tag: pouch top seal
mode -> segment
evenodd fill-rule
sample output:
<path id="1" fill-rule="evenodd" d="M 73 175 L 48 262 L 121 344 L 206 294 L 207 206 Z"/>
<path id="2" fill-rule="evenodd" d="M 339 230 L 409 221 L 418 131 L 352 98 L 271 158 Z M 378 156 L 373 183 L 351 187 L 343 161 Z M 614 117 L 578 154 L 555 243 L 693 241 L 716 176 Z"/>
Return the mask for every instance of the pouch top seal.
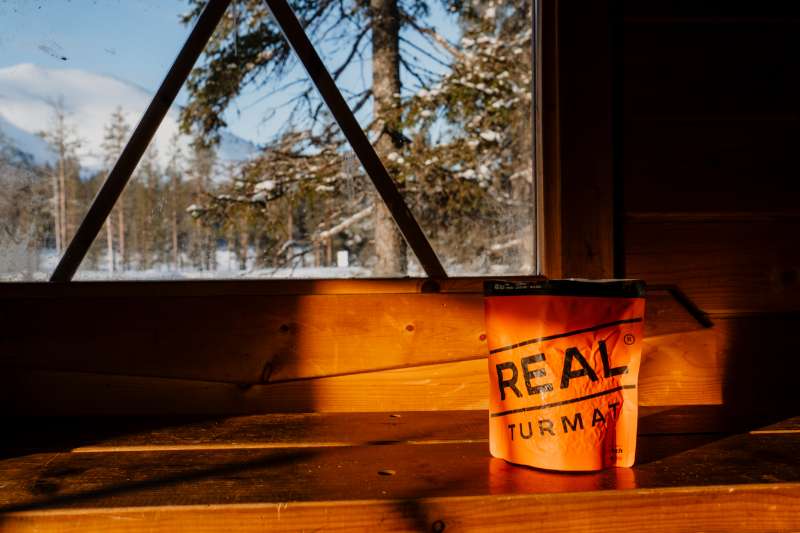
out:
<path id="1" fill-rule="evenodd" d="M 575 296 L 617 298 L 645 298 L 645 281 L 635 279 L 605 280 L 562 279 L 554 280 L 520 281 L 509 281 L 497 279 L 484 281 L 484 296 L 550 295 L 563 296 Z"/>

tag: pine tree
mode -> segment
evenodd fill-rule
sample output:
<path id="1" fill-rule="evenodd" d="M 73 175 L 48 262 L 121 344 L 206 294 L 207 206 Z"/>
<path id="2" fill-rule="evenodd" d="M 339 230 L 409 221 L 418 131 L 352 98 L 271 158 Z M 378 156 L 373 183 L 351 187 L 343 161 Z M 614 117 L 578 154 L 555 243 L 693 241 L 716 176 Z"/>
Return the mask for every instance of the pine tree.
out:
<path id="1" fill-rule="evenodd" d="M 131 223 L 132 248 L 135 252 L 138 270 L 147 270 L 153 267 L 155 263 L 162 258 L 164 228 L 163 224 L 161 194 L 161 171 L 156 147 L 151 143 L 137 169 L 135 179 L 129 185 L 129 197 L 134 198 L 129 212 L 132 216 Z"/>
<path id="2" fill-rule="evenodd" d="M 190 156 L 187 162 L 187 173 L 191 186 L 192 204 L 185 209 L 197 221 L 193 224 L 189 240 L 189 253 L 195 268 L 203 270 L 216 270 L 216 229 L 218 225 L 218 218 L 211 213 L 206 213 L 201 206 L 205 201 L 207 196 L 213 187 L 213 178 L 215 170 L 216 156 L 215 149 L 200 142 L 193 142 Z"/>
<path id="3" fill-rule="evenodd" d="M 426 15 L 431 7 L 425 0 L 372 0 L 365 2 L 323 0 L 319 2 L 292 2 L 292 6 L 311 37 L 319 42 L 322 36 L 335 41 L 338 47 L 347 51 L 342 62 L 331 70 L 337 80 L 352 63 L 361 57 L 365 39 L 371 38 L 373 83 L 371 88 L 353 96 L 352 107 L 357 111 L 373 99 L 373 134 L 377 139 L 376 147 L 381 155 L 387 155 L 403 139 L 397 132 L 400 118 L 401 67 L 414 70 L 401 56 L 400 40 L 404 31 L 435 34 L 431 28 L 426 28 L 414 20 Z M 292 53 L 273 21 L 269 19 L 263 0 L 237 0 L 206 49 L 206 63 L 194 70 L 189 82 L 190 102 L 183 110 L 183 127 L 212 138 L 225 123 L 222 112 L 247 85 L 269 85 L 275 88 L 286 76 L 294 63 Z M 285 135 L 270 148 L 291 157 L 314 152 L 328 160 L 325 165 L 330 168 L 341 164 L 334 157 L 336 148 L 342 146 L 342 139 L 333 133 L 335 129 L 309 86 L 296 100 L 294 119 L 305 113 L 317 125 L 316 134 L 304 135 L 315 128 L 288 128 Z M 377 258 L 374 270 L 378 275 L 403 275 L 406 271 L 406 246 L 393 221 L 380 201 L 373 197 L 369 201 L 375 205 L 374 241 Z M 296 182 L 310 178 L 327 187 L 324 175 L 302 176 L 306 169 L 298 168 L 287 181 Z M 189 0 L 195 9 L 185 18 L 189 21 L 198 14 L 203 4 L 201 0 Z M 402 177 L 396 176 L 396 181 L 402 186 Z"/>
<path id="4" fill-rule="evenodd" d="M 369 4 L 346 4 L 293 5 L 312 40 L 321 35 L 348 51 L 345 61 L 332 70 L 335 78 L 359 52 L 362 39 L 371 38 L 372 85 L 367 91 L 352 96 L 351 105 L 356 111 L 372 100 L 373 110 L 369 131 L 378 152 L 410 206 L 447 265 L 468 272 L 485 272 L 495 266 L 530 272 L 532 252 L 531 86 L 531 5 L 529 1 L 477 0 L 444 5 L 459 18 L 463 39 L 452 44 L 425 24 L 428 3 L 399 0 L 371 0 Z M 267 266 L 285 254 L 290 240 L 314 258 L 315 264 L 331 263 L 333 247 L 345 247 L 357 263 L 380 275 L 398 275 L 406 271 L 405 244 L 361 173 L 353 170 L 346 143 L 319 102 L 306 92 L 296 98 L 291 121 L 265 148 L 259 159 L 243 168 L 242 179 L 209 195 L 196 212 L 198 217 L 216 220 L 243 212 L 258 219 L 256 244 Z M 257 2 L 239 2 L 238 16 L 230 15 L 206 52 L 207 62 L 193 72 L 190 84 L 190 101 L 183 114 L 183 127 L 212 138 L 225 123 L 221 112 L 247 86 L 275 86 L 292 68 L 291 54 Z M 284 231 L 288 221 L 308 234 L 306 242 L 296 241 Z M 423 49 L 408 37 L 411 32 L 424 37 L 430 48 Z M 445 67 L 445 74 L 426 68 L 432 62 Z M 405 89 L 399 84 L 401 71 L 410 81 Z"/>
<path id="5" fill-rule="evenodd" d="M 182 268 L 181 253 L 181 236 L 186 233 L 183 230 L 185 209 L 189 204 L 184 205 L 184 185 L 182 179 L 183 156 L 180 146 L 177 133 L 170 141 L 170 151 L 165 172 L 166 181 L 165 186 L 165 209 L 169 217 L 167 232 L 168 236 L 168 254 L 166 251 L 162 263 L 170 265 L 173 271 L 178 271 Z"/>
<path id="6" fill-rule="evenodd" d="M 104 166 L 106 175 L 110 172 L 124 148 L 129 134 L 129 126 L 126 121 L 122 108 L 118 107 L 110 117 L 106 126 L 102 145 Z M 124 270 L 126 261 L 125 238 L 125 201 L 123 192 L 118 199 L 113 212 L 109 216 L 106 221 L 106 230 L 108 261 L 108 271 L 113 273 L 117 269 L 116 251 L 114 244 L 113 220 L 115 212 L 118 233 L 117 243 L 120 254 L 119 267 Z"/>
<path id="7" fill-rule="evenodd" d="M 62 97 L 50 103 L 52 114 L 52 121 L 50 129 L 39 134 L 47 142 L 56 159 L 54 166 L 50 169 L 52 196 L 52 212 L 53 218 L 56 250 L 59 256 L 67 244 L 71 234 L 68 227 L 69 219 L 68 185 L 78 179 L 79 171 L 76 152 L 81 144 L 73 127 L 68 121 L 68 114 Z"/>
<path id="8" fill-rule="evenodd" d="M 0 280 L 31 280 L 39 269 L 39 249 L 47 246 L 48 241 L 53 241 L 51 208 L 48 204 L 50 182 L 46 180 L 46 173 L 34 165 L 33 158 L 14 147 L 11 141 L 0 130 Z"/>
<path id="9" fill-rule="evenodd" d="M 451 251 L 461 264 L 469 264 L 470 255 L 483 255 L 485 265 L 473 265 L 474 270 L 484 269 L 493 261 L 523 272 L 532 272 L 533 198 L 531 99 L 531 3 L 527 1 L 488 0 L 475 3 L 473 9 L 462 14 L 463 36 L 458 48 L 454 50 L 450 73 L 405 101 L 404 126 L 416 139 L 401 154 L 405 174 L 418 177 L 417 202 L 426 205 L 450 205 L 437 211 L 435 216 L 450 215 L 450 224 L 438 224 L 422 215 L 426 227 L 438 228 L 435 236 L 443 248 Z M 447 126 L 435 139 L 431 134 L 443 121 Z"/>

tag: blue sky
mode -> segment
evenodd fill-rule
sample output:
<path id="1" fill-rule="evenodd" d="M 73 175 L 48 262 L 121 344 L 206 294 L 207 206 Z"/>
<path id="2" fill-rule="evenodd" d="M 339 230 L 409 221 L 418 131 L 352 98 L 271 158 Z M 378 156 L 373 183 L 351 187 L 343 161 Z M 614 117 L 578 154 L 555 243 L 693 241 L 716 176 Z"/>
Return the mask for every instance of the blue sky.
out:
<path id="1" fill-rule="evenodd" d="M 151 92 L 157 88 L 189 31 L 179 20 L 179 16 L 188 8 L 185 0 L 0 0 L 0 68 L 26 62 L 53 68 L 76 68 L 110 75 L 139 85 Z M 264 93 L 250 90 L 241 97 L 226 115 L 231 131 L 258 144 L 265 142 L 287 118 L 287 110 L 278 110 L 270 122 L 264 123 L 263 118 L 275 104 L 291 96 L 284 92 L 272 100 L 264 98 Z M 354 65 L 342 79 L 343 86 L 360 87 L 370 78 L 368 65 Z M 431 17 L 446 24 L 438 25 L 441 32 L 452 39 L 456 38 L 457 27 L 435 6 Z M 177 103 L 186 102 L 186 92 L 182 91 Z M 436 67 L 426 64 L 427 69 Z"/>

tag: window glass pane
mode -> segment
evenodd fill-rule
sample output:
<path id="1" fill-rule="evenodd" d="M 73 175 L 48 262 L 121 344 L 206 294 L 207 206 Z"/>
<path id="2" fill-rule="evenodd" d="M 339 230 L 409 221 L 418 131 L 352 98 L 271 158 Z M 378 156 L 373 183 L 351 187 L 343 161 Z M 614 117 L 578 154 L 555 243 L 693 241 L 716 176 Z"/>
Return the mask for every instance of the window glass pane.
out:
<path id="1" fill-rule="evenodd" d="M 99 1 L 94 0 L 10 1 L 0 2 L 0 280 L 47 280 L 86 211 L 105 173 L 115 147 L 110 146 L 107 131 L 114 119 L 131 126 L 136 123 L 188 31 L 179 21 L 179 14 L 187 9 L 183 2 L 163 0 Z M 86 263 L 97 269 L 105 263 L 104 250 L 93 249 Z M 167 148 L 170 131 L 177 131 L 176 121 L 164 128 L 167 138 L 156 141 Z"/>
<path id="2" fill-rule="evenodd" d="M 99 279 L 395 276 L 424 274 L 382 207 L 368 178 L 269 16 L 263 0 L 240 0 L 231 8 L 144 159 L 78 273 L 77 279 Z M 450 274 L 532 273 L 533 203 L 531 172 L 531 6 L 522 0 L 460 2 L 372 0 L 373 13 L 357 2 L 293 3 L 310 36 Z M 39 62 L 62 63 L 58 51 L 76 38 L 56 23 L 67 7 L 95 18 L 106 12 L 130 33 L 117 30 L 110 51 L 99 52 L 81 68 L 140 87 L 140 101 L 125 92 L 116 104 L 97 110 L 92 129 L 95 177 L 78 179 L 91 197 L 188 32 L 181 15 L 196 13 L 203 2 L 193 0 L 153 2 L 62 2 L 49 28 L 27 8 L 28 25 L 40 33 L 47 49 L 24 47 L 23 29 L 13 31 L 15 43 L 3 37 L 0 47 L 11 52 L 2 55 L 3 65 L 16 65 L 38 50 Z M 50 190 L 40 181 L 41 220 L 36 248 L 45 273 L 55 260 Z M 109 63 L 105 56 L 123 50 L 135 55 Z M 76 195 L 70 200 L 84 212 L 86 203 Z M 99 94 L 88 90 L 85 101 L 99 102 Z M 135 52 L 155 45 L 161 43 L 160 52 Z M 117 105 L 123 106 L 123 116 L 113 115 Z M 177 134 L 181 120 L 189 133 Z M 148 26 L 147 39 L 137 31 Z M 25 209 L 37 212 L 33 201 Z M 158 29 L 159 39 L 148 37 Z"/>

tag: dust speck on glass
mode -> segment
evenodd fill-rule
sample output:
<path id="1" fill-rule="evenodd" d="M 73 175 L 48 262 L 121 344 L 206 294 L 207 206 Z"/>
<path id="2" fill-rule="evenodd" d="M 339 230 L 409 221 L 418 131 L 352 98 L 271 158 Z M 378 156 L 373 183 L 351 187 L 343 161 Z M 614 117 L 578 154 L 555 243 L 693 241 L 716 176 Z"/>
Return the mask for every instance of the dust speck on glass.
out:
<path id="1" fill-rule="evenodd" d="M 420 276 L 424 273 L 379 202 L 371 182 L 270 17 L 263 0 L 234 0 L 78 271 L 75 279 L 154 279 Z M 532 176 L 531 0 L 374 0 L 365 2 L 323 0 L 311 3 L 291 2 L 327 66 L 450 275 L 530 274 L 534 271 L 534 188 Z M 205 3 L 200 0 L 54 0 L 46 2 L 0 0 L 0 281 L 47 280 Z"/>

